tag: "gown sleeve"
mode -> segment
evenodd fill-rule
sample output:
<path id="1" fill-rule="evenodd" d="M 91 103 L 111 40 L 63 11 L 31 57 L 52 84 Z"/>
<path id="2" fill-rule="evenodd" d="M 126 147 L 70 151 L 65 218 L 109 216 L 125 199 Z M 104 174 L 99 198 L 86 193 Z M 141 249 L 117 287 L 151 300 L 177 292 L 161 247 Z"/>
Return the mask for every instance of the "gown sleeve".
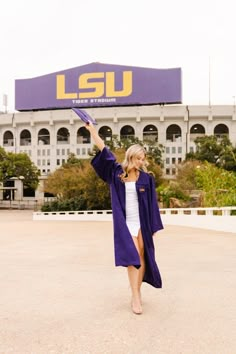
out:
<path id="1" fill-rule="evenodd" d="M 161 218 L 158 204 L 157 199 L 157 195 L 155 187 L 155 181 L 153 176 L 149 176 L 151 177 L 150 186 L 151 184 L 151 198 L 152 210 L 151 221 L 152 225 L 152 230 L 153 234 L 160 230 L 164 229 Z"/>
<path id="2" fill-rule="evenodd" d="M 109 184 L 111 184 L 112 180 L 112 177 L 113 173 L 118 165 L 118 164 L 115 157 L 111 151 L 106 147 L 104 147 L 103 150 L 98 152 L 92 160 L 91 163 L 92 167 L 93 167 L 97 174 L 101 179 Z"/>

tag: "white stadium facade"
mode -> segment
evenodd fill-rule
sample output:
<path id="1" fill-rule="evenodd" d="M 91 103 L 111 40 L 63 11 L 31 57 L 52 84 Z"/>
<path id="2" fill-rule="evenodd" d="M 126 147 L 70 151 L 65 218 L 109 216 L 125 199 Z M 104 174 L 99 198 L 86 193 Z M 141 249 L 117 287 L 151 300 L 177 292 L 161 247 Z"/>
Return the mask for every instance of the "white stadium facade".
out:
<path id="1" fill-rule="evenodd" d="M 206 105 L 190 106 L 181 104 L 181 71 L 178 70 L 172 86 L 171 77 L 161 77 L 162 84 L 152 90 L 165 91 L 165 97 L 155 97 L 150 99 L 151 95 L 144 79 L 136 74 L 141 82 L 141 95 L 132 102 L 122 102 L 122 95 L 130 96 L 131 89 L 135 91 L 133 86 L 123 84 L 122 88 L 109 90 L 108 79 L 112 81 L 112 75 L 107 75 L 118 69 L 123 71 L 123 80 L 132 78 L 137 85 L 139 81 L 135 81 L 135 72 L 138 68 L 131 67 L 109 66 L 96 63 L 95 67 L 91 64 L 38 78 L 36 78 L 36 88 L 34 93 L 34 79 L 20 80 L 16 81 L 16 113 L 0 113 L 0 145 L 8 152 L 18 153 L 23 152 L 29 155 L 31 159 L 41 172 L 41 184 L 33 197 L 28 197 L 23 195 L 22 181 L 14 181 L 15 192 L 12 199 L 19 200 L 43 200 L 44 196 L 42 184 L 47 175 L 52 172 L 66 162 L 69 154 L 73 153 L 79 158 L 87 158 L 93 146 L 90 136 L 83 123 L 72 110 L 72 106 L 82 108 L 98 122 L 97 129 L 105 141 L 109 141 L 114 134 L 119 138 L 136 137 L 142 140 L 148 139 L 164 146 L 163 159 L 163 172 L 166 177 L 174 178 L 176 171 L 176 165 L 182 162 L 185 158 L 186 153 L 195 150 L 194 139 L 199 136 L 210 135 L 222 136 L 227 135 L 235 147 L 236 143 L 236 109 L 234 105 Z M 45 86 L 48 79 L 52 79 L 56 74 L 56 98 L 60 104 L 47 102 L 49 94 Z M 73 72 L 80 79 L 76 80 L 79 93 L 65 82 L 66 75 L 71 77 Z M 177 91 L 168 93 L 162 83 L 168 81 L 166 87 L 174 86 Z M 0 200 L 4 199 L 3 190 L 0 194 Z M 124 77 L 124 73 L 132 72 L 129 76 Z M 85 78 L 81 78 L 85 72 L 89 72 Z M 99 86 L 105 80 L 107 85 Z M 96 82 L 90 79 L 92 76 L 96 78 Z M 151 80 L 145 71 L 145 77 Z M 44 95 L 41 103 L 39 98 Z M 48 88 L 52 90 L 49 81 Z M 93 83 L 93 89 L 88 90 Z M 145 101 L 145 95 L 150 98 Z M 104 86 L 106 90 L 101 91 Z"/>

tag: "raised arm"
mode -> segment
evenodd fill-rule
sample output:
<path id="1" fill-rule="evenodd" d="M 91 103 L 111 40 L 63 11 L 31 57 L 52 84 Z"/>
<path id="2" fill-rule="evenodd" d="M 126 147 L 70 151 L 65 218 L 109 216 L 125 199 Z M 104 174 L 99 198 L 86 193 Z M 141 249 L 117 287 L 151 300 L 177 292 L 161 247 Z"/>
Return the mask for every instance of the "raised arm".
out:
<path id="1" fill-rule="evenodd" d="M 98 134 L 98 133 L 95 127 L 92 123 L 87 123 L 85 126 L 87 130 L 89 130 L 90 133 L 92 138 L 94 141 L 94 142 L 100 151 L 102 151 L 105 146 L 105 143 L 104 142 Z"/>

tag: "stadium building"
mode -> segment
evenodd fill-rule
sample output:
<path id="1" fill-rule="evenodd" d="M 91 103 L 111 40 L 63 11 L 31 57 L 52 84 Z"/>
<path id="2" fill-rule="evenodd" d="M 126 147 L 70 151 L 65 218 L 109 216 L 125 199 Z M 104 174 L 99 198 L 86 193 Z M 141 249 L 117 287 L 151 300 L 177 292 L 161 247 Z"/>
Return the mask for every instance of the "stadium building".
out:
<path id="1" fill-rule="evenodd" d="M 194 106 L 182 105 L 181 69 L 153 69 L 94 63 L 31 79 L 15 80 L 15 113 L 0 113 L 0 144 L 6 151 L 15 153 L 24 152 L 29 155 L 31 159 L 41 172 L 41 185 L 48 174 L 66 162 L 69 154 L 73 153 L 79 158 L 87 158 L 93 145 L 89 133 L 82 122 L 71 108 L 78 107 L 83 109 L 96 120 L 98 124 L 97 129 L 105 141 L 111 140 L 113 135 L 121 138 L 137 137 L 141 140 L 150 140 L 164 146 L 163 160 L 164 166 L 163 172 L 166 177 L 174 178 L 176 171 L 176 165 L 183 161 L 187 152 L 194 151 L 195 147 L 194 141 L 196 137 L 207 135 L 228 136 L 232 143 L 236 146 L 236 110 L 234 105 Z M 11 199 L 20 200 L 42 200 L 44 196 L 42 184 L 38 189 L 35 195 L 30 197 L 23 194 L 22 181 L 14 180 L 12 184 Z M 3 190 L 4 185 L 0 194 L 0 200 L 6 198 L 7 192 Z"/>

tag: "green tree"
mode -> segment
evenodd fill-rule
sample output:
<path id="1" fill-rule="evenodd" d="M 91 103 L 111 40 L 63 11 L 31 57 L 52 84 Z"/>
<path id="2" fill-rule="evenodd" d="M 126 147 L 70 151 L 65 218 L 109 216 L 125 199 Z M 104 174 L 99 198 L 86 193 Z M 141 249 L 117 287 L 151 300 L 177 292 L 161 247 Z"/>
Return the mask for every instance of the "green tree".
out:
<path id="1" fill-rule="evenodd" d="M 163 151 L 164 153 L 164 148 L 163 146 L 159 144 L 160 145 L 154 145 L 150 144 L 149 146 L 148 144 L 147 155 L 148 159 L 151 159 L 153 163 L 154 163 L 162 167 L 163 166 L 162 155 Z"/>
<path id="2" fill-rule="evenodd" d="M 39 181 L 38 177 L 39 177 L 40 173 L 37 168 L 34 164 L 30 159 L 28 155 L 24 153 L 17 153 L 7 152 L 2 148 L 0 148 L 0 182 L 4 182 L 8 180 L 13 177 L 24 177 L 24 185 L 31 188 L 36 189 Z"/>
<path id="3" fill-rule="evenodd" d="M 225 146 L 220 153 L 216 164 L 226 170 L 231 171 L 236 171 L 236 148 L 233 148 L 232 144 L 228 144 L 230 145 Z"/>
<path id="4" fill-rule="evenodd" d="M 76 166 L 83 167 L 84 163 L 85 160 L 79 159 L 78 159 L 74 153 L 70 153 L 67 160 L 63 165 L 64 168 L 70 168 L 72 166 Z"/>
<path id="5" fill-rule="evenodd" d="M 204 162 L 200 167 L 196 169 L 196 175 L 197 187 L 202 190 L 203 201 L 202 202 L 202 206 L 207 207 L 213 207 L 232 206 L 236 205 L 236 177 L 235 173 L 219 168 L 208 162 Z"/>
<path id="6" fill-rule="evenodd" d="M 81 194 L 81 189 L 80 187 L 81 181 L 80 177 L 82 173 L 82 168 L 76 165 L 74 166 L 63 166 L 59 168 L 48 176 L 48 177 L 44 184 L 44 191 L 50 193 L 54 195 L 59 199 L 69 199 L 75 197 L 79 197 Z"/>
<path id="7" fill-rule="evenodd" d="M 86 208 L 89 210 L 96 210 L 107 209 L 105 210 L 111 209 L 110 190 L 109 185 L 99 178 L 90 164 L 87 164 L 84 169 L 82 175 L 80 176 L 81 180 L 81 187 L 83 191 L 83 196 L 86 201 Z"/>
<path id="8" fill-rule="evenodd" d="M 72 207 L 72 200 L 77 200 L 76 205 L 77 209 L 74 208 L 74 210 L 88 209 L 92 210 L 99 209 L 110 209 L 110 194 L 108 185 L 99 178 L 91 166 L 89 160 L 84 160 L 82 165 L 78 164 L 69 166 L 69 165 L 61 167 L 51 174 L 45 182 L 44 191 L 51 193 L 56 196 L 60 204 L 54 203 L 56 210 L 61 209 L 64 205 L 65 210 L 69 210 L 66 208 Z"/>
<path id="9" fill-rule="evenodd" d="M 236 148 L 233 148 L 232 144 L 227 136 L 223 136 L 221 139 L 214 135 L 209 136 L 199 137 L 195 139 L 196 149 L 196 153 L 186 153 L 186 160 L 192 160 L 207 161 L 214 164 L 227 170 L 236 171 Z"/>
<path id="10" fill-rule="evenodd" d="M 177 165 L 177 169 L 176 182 L 179 186 L 181 190 L 190 192 L 197 189 L 198 187 L 197 180 L 196 171 L 203 163 L 202 161 L 194 160 L 187 160 Z"/>

